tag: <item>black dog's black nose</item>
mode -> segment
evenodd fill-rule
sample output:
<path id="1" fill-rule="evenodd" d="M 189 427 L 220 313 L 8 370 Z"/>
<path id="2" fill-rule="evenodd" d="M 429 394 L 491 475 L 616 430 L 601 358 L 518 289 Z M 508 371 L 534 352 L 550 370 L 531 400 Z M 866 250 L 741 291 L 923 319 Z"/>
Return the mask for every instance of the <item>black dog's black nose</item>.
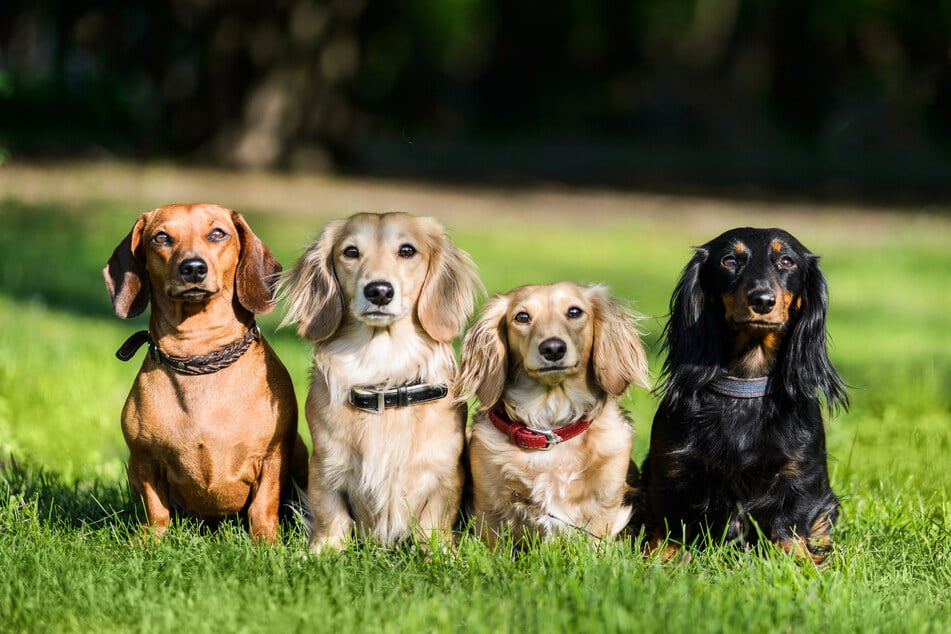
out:
<path id="1" fill-rule="evenodd" d="M 392 300 L 394 296 L 394 291 L 393 287 L 389 282 L 381 281 L 374 281 L 367 284 L 364 288 L 364 296 L 373 304 L 381 307 L 389 304 Z"/>
<path id="2" fill-rule="evenodd" d="M 567 350 L 567 344 L 562 340 L 555 337 L 551 337 L 541 342 L 538 347 L 540 353 L 547 361 L 556 361 L 560 360 L 564 357 Z"/>
<path id="3" fill-rule="evenodd" d="M 775 295 L 772 291 L 764 289 L 758 289 L 749 293 L 747 297 L 750 308 L 758 314 L 767 314 L 772 311 L 775 305 L 776 301 Z"/>
<path id="4" fill-rule="evenodd" d="M 206 262 L 200 258 L 190 258 L 181 262 L 179 269 L 180 274 L 185 281 L 191 283 L 198 283 L 204 280 L 207 274 L 208 270 Z"/>

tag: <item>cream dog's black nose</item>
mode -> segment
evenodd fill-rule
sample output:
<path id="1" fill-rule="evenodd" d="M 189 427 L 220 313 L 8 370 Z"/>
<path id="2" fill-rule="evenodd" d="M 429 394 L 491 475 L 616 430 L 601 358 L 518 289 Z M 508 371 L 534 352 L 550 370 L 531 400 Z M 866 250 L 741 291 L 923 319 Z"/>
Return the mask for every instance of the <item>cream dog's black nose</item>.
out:
<path id="1" fill-rule="evenodd" d="M 383 307 L 389 304 L 392 300 L 394 296 L 394 291 L 393 287 L 389 282 L 381 281 L 374 281 L 367 284 L 364 288 L 364 295 L 372 304 Z"/>
<path id="2" fill-rule="evenodd" d="M 567 350 L 567 345 L 561 338 L 551 337 L 541 342 L 538 347 L 540 353 L 547 361 L 556 361 L 560 360 L 564 357 Z"/>

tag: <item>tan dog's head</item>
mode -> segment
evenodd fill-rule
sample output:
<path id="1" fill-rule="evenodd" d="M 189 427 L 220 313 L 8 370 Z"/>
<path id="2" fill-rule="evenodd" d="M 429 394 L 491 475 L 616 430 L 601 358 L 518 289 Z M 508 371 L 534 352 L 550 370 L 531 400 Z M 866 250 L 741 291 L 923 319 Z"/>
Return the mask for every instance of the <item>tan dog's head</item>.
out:
<path id="1" fill-rule="evenodd" d="M 282 295 L 291 300 L 283 325 L 296 323 L 300 334 L 316 342 L 330 338 L 346 319 L 372 329 L 387 328 L 404 319 L 413 319 L 434 340 L 447 343 L 458 337 L 472 311 L 476 295 L 484 291 L 471 258 L 451 242 L 437 221 L 401 213 L 371 214 L 365 213 L 329 223 L 281 281 Z"/>
<path id="2" fill-rule="evenodd" d="M 505 388 L 517 378 L 547 391 L 571 382 L 584 384 L 590 375 L 603 392 L 619 397 L 631 384 L 648 387 L 647 363 L 644 351 L 634 324 L 636 316 L 613 300 L 604 286 L 586 286 L 562 282 L 546 286 L 525 286 L 495 297 L 486 303 L 480 319 L 467 334 L 463 346 L 459 373 L 460 391 L 464 398 L 476 393 L 483 407 L 491 407 L 501 398 Z"/>
<path id="3" fill-rule="evenodd" d="M 254 234 L 240 214 L 212 204 L 193 204 L 189 205 L 169 205 L 142 214 L 126 237 L 117 247 L 102 272 L 117 315 L 123 318 L 135 317 L 145 310 L 153 293 L 160 293 L 174 302 L 202 304 L 222 296 L 231 297 L 236 293 L 239 304 L 250 312 L 264 314 L 273 308 L 272 278 L 281 271 L 280 265 L 260 239 Z"/>

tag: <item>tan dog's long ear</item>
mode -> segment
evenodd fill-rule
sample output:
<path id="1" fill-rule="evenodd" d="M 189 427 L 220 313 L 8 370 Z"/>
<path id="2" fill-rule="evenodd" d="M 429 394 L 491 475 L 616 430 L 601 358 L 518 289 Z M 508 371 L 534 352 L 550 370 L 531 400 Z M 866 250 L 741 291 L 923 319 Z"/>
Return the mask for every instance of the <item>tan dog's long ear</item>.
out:
<path id="1" fill-rule="evenodd" d="M 232 211 L 232 220 L 239 234 L 240 246 L 239 259 L 235 275 L 235 289 L 239 303 L 250 312 L 258 314 L 266 314 L 274 308 L 274 290 L 277 276 L 283 268 L 267 247 L 252 231 L 241 215 Z"/>
<path id="2" fill-rule="evenodd" d="M 621 396 L 631 384 L 649 388 L 648 366 L 645 352 L 635 325 L 640 316 L 617 303 L 603 286 L 591 286 L 588 291 L 588 296 L 594 310 L 594 343 L 592 357 L 595 377 L 598 383 L 606 392 L 615 396 Z"/>
<path id="3" fill-rule="evenodd" d="M 335 275 L 333 266 L 334 246 L 348 220 L 337 220 L 326 225 L 320 234 L 311 244 L 290 270 L 281 276 L 279 296 L 290 302 L 281 327 L 291 324 L 297 324 L 298 333 L 306 338 L 316 342 L 322 341 L 334 334 L 341 324 L 345 308 L 344 299 Z"/>
<path id="4" fill-rule="evenodd" d="M 429 268 L 420 293 L 417 308 L 417 315 L 421 326 L 435 341 L 450 343 L 459 336 L 473 310 L 477 295 L 485 295 L 485 289 L 477 273 L 475 264 L 467 253 L 454 245 L 435 221 L 427 219 L 419 219 L 433 223 L 428 237 L 430 252 Z"/>
<path id="5" fill-rule="evenodd" d="M 471 327 L 464 340 L 461 353 L 461 360 L 456 382 L 457 400 L 464 401 L 476 393 L 483 408 L 489 408 L 495 405 L 501 397 L 506 380 L 508 361 L 505 317 L 508 309 L 508 297 L 499 294 L 486 302 L 479 320 Z"/>
<path id="6" fill-rule="evenodd" d="M 139 315 L 147 308 L 150 298 L 150 284 L 144 259 L 140 251 L 142 235 L 148 213 L 140 216 L 127 236 L 119 243 L 103 270 L 104 279 L 112 301 L 115 314 L 122 318 L 131 318 Z"/>

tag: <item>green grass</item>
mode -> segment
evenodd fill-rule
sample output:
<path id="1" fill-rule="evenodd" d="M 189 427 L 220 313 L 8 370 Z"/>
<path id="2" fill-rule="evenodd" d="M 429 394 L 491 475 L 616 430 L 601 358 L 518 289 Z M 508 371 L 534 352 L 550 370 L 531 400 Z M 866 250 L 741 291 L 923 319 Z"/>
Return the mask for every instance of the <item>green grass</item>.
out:
<path id="1" fill-rule="evenodd" d="M 595 544 L 582 539 L 534 546 L 519 556 L 493 553 L 465 537 L 453 554 L 358 545 L 344 554 L 312 559 L 300 521 L 289 516 L 278 546 L 253 546 L 240 522 L 227 522 L 215 531 L 181 520 L 160 545 L 145 539 L 136 528 L 141 510 L 123 476 L 126 453 L 117 418 L 141 357 L 124 365 L 112 353 L 144 320 L 125 323 L 113 316 L 99 270 L 135 220 L 128 201 L 34 203 L 11 197 L 0 201 L 0 487 L 0 631 L 337 631 L 658 631 L 679 632 L 786 631 L 951 632 L 951 327 L 951 222 L 942 217 L 873 215 L 837 210 L 830 216 L 702 217 L 628 215 L 545 217 L 544 213 L 501 215 L 490 222 L 447 216 L 455 241 L 472 254 L 491 294 L 520 284 L 564 279 L 604 282 L 648 317 L 642 323 L 654 373 L 658 369 L 657 342 L 671 289 L 690 252 L 689 247 L 734 224 L 782 224 L 822 256 L 831 291 L 832 357 L 851 387 L 853 407 L 827 424 L 833 485 L 844 501 L 833 562 L 821 572 L 779 553 L 742 552 L 728 546 L 695 553 L 689 565 L 666 565 L 646 560 L 622 544 Z M 254 229 L 287 267 L 324 221 L 350 210 L 305 215 L 277 210 L 245 213 Z M 259 321 L 287 366 L 303 399 L 309 366 L 307 345 L 290 330 L 275 331 L 281 309 Z M 638 389 L 626 403 L 635 414 L 637 460 L 646 452 L 655 398 Z"/>

